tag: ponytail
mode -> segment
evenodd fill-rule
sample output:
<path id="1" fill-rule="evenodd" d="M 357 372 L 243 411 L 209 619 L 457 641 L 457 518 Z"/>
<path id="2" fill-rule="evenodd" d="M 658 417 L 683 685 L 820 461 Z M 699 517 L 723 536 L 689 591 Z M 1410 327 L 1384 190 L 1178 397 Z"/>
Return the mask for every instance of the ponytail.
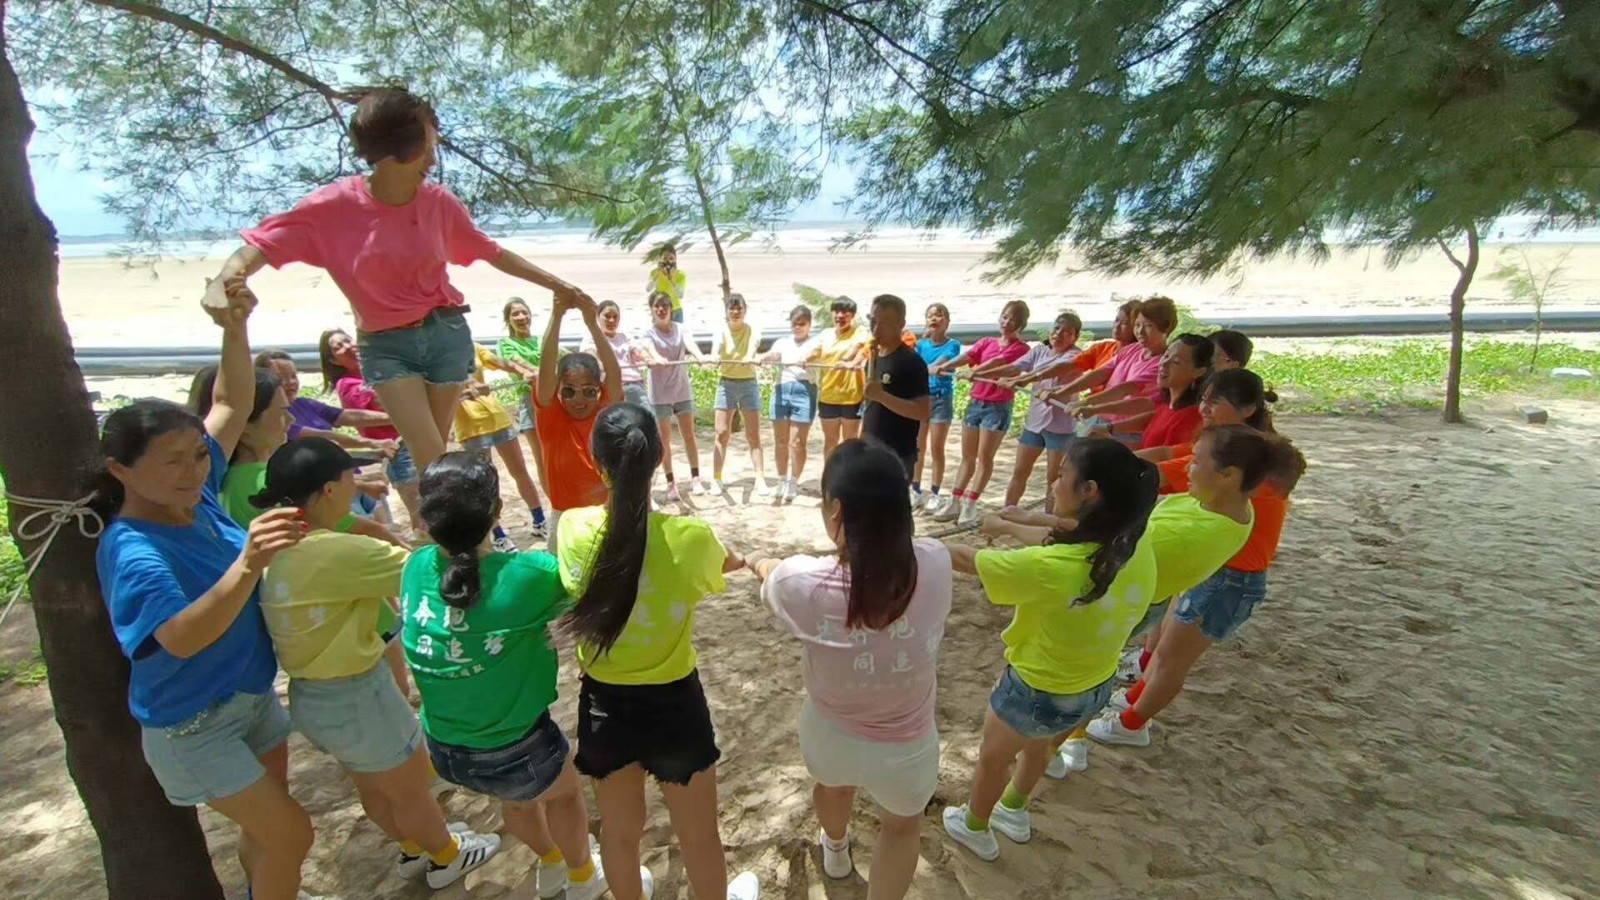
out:
<path id="1" fill-rule="evenodd" d="M 1056 529 L 1048 539 L 1049 544 L 1093 543 L 1098 545 L 1090 552 L 1090 586 L 1083 595 L 1072 600 L 1072 605 L 1091 603 L 1103 597 L 1135 552 L 1159 493 L 1160 476 L 1154 465 L 1137 457 L 1126 445 L 1111 440 L 1082 440 L 1071 443 L 1067 452 L 1067 468 L 1078 483 L 1095 482 L 1098 494 L 1085 509 L 1080 510 L 1075 529 Z"/>
<path id="2" fill-rule="evenodd" d="M 578 641 L 594 648 L 598 655 L 606 655 L 620 637 L 632 613 L 645 560 L 650 523 L 650 489 L 655 469 L 661 460 L 662 446 L 658 428 L 650 412 L 638 404 L 624 403 L 609 406 L 596 417 L 591 436 L 591 455 L 610 488 L 605 526 L 584 589 L 562 621 L 561 629 Z"/>
<path id="3" fill-rule="evenodd" d="M 1279 434 L 1262 432 L 1244 425 L 1211 426 L 1203 430 L 1195 444 L 1205 439 L 1211 459 L 1217 470 L 1235 468 L 1241 472 L 1240 490 L 1248 496 L 1268 480 L 1286 496 L 1294 489 L 1307 466 L 1304 456 L 1288 439 Z"/>
<path id="4" fill-rule="evenodd" d="M 452 608 L 469 609 L 478 601 L 481 591 L 481 574 L 478 550 L 499 517 L 501 509 L 498 475 L 491 462 L 468 452 L 450 452 L 444 454 L 427 467 L 420 480 L 420 501 L 418 513 L 429 535 L 448 556 L 448 566 L 441 577 L 440 596 Z"/>

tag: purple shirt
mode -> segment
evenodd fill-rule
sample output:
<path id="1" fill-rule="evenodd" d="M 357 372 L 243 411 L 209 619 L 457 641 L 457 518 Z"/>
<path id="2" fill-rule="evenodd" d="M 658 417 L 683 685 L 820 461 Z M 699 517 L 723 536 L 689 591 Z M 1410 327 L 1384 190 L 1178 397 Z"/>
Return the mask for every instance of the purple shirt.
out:
<path id="1" fill-rule="evenodd" d="M 336 428 L 338 419 L 344 410 L 307 397 L 298 397 L 290 403 L 288 408 L 291 418 L 288 434 L 290 440 L 297 439 L 303 430 L 332 431 Z"/>

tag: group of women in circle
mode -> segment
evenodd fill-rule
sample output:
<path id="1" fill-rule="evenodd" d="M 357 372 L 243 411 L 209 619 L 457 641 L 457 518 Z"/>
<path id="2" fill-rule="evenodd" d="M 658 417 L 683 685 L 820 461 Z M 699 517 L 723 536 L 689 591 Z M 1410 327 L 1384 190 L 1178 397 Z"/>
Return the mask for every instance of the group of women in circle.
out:
<path id="1" fill-rule="evenodd" d="M 857 368 L 852 308 L 834 306 L 835 341 L 810 349 L 802 325 L 765 355 L 729 329 L 728 362 L 784 366 L 773 402 L 805 444 L 799 408 L 811 402 L 806 365 L 825 366 L 816 398 L 826 437 L 819 516 L 834 553 L 778 559 L 731 550 L 704 520 L 654 510 L 654 471 L 671 473 L 668 425 L 691 412 L 652 376 L 648 395 L 629 368 L 673 369 L 672 292 L 653 294 L 650 344 L 617 339 L 619 312 L 483 237 L 448 190 L 427 183 L 438 122 L 418 97 L 393 89 L 367 95 L 351 121 L 352 146 L 374 166 L 261 223 L 207 289 L 204 306 L 223 332 L 220 364 L 197 379 L 190 406 L 138 400 L 106 418 L 94 506 L 107 523 L 96 560 L 115 635 L 131 663 L 129 701 L 152 773 L 175 805 L 207 805 L 240 825 L 239 855 L 254 899 L 293 900 L 315 833 L 288 788 L 287 735 L 295 729 L 349 772 L 367 816 L 395 842 L 395 873 L 443 888 L 494 858 L 501 839 L 449 821 L 428 788 L 433 777 L 501 800 L 505 829 L 538 853 L 540 896 L 649 898 L 654 880 L 640 864 L 646 776 L 659 783 L 695 896 L 755 898 L 760 886 L 751 872 L 729 878 L 718 828 L 715 732 L 692 638 L 698 602 L 726 590 L 728 573 L 751 571 L 778 623 L 801 641 L 806 692 L 798 723 L 801 751 L 814 780 L 822 869 L 835 878 L 853 871 L 847 824 L 856 791 L 865 790 L 882 810 L 868 885 L 873 900 L 905 896 L 915 870 L 920 820 L 937 784 L 936 669 L 955 572 L 976 577 L 991 603 L 1016 608 L 1004 634 L 1006 666 L 991 695 L 968 802 L 943 811 L 946 833 L 985 860 L 999 856 L 996 834 L 1024 843 L 1038 777 L 1084 766 L 1082 734 L 1111 743 L 1148 743 L 1148 720 L 1175 697 L 1196 657 L 1237 629 L 1265 597 L 1265 577 L 1304 458 L 1272 428 L 1262 381 L 1246 369 L 1249 343 L 1228 335 L 1167 341 L 1175 316 L 1163 297 L 1123 307 L 1111 344 L 1076 352 L 1077 318 L 1062 313 L 1042 350 L 1023 340 L 1027 306 L 1008 304 L 998 337 L 950 354 L 947 310 L 934 308 L 918 348 L 937 378 L 965 365 L 979 386 L 965 412 L 954 512 L 1009 549 L 917 538 L 905 459 L 855 435 L 860 399 L 826 376 Z M 291 359 L 250 353 L 251 271 L 299 260 L 328 268 L 353 306 L 359 333 L 323 339 L 324 376 L 345 409 L 302 404 Z M 472 341 L 444 266 L 481 259 L 553 292 L 543 354 L 502 344 L 492 361 Z M 550 500 L 548 552 L 512 553 L 495 539 L 503 507 L 491 452 L 515 442 L 531 431 Z M 1021 448 L 1051 454 L 1047 511 L 1005 507 L 980 521 L 974 511 L 1009 423 L 1011 390 L 1036 385 Z M 382 489 L 351 450 L 416 470 L 412 544 L 368 515 Z M 477 409 L 474 370 L 490 361 L 530 380 L 525 417 Z M 570 637 L 580 671 L 575 749 L 549 713 L 558 691 L 554 634 Z M 1147 650 L 1126 661 L 1135 684 L 1113 696 L 1122 647 L 1143 630 Z M 579 353 L 550 353 L 574 312 L 588 335 Z M 730 412 L 748 409 L 749 388 L 737 367 L 721 391 Z M 513 341 L 530 341 L 531 309 L 507 306 Z M 579 776 L 590 778 L 601 824 L 595 841 Z M 936 386 L 927 445 L 940 448 L 941 395 Z M 531 510 L 538 495 L 503 455 Z M 289 679 L 287 710 L 272 687 L 280 667 Z M 935 452 L 930 495 L 938 496 L 943 465 Z M 343 427 L 396 429 L 346 438 Z M 420 716 L 406 699 L 410 680 L 421 697 Z"/>

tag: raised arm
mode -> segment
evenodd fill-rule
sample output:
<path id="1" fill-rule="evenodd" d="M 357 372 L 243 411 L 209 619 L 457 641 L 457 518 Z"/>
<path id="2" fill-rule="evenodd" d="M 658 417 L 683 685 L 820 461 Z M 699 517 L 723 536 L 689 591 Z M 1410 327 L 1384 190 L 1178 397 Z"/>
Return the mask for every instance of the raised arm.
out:
<path id="1" fill-rule="evenodd" d="M 537 403 L 541 407 L 549 406 L 555 400 L 557 363 L 561 320 L 569 306 L 570 296 L 559 292 L 554 297 L 551 315 L 547 324 L 542 346 L 547 349 L 541 355 L 538 379 L 534 387 Z"/>
<path id="2" fill-rule="evenodd" d="M 243 288 L 247 279 L 267 265 L 267 258 L 258 248 L 245 244 L 233 252 L 224 262 L 216 277 L 209 281 L 202 303 L 208 308 L 219 309 L 229 306 L 229 294 Z"/>
<path id="3" fill-rule="evenodd" d="M 205 430 L 222 448 L 224 456 L 231 457 L 254 409 L 255 387 L 255 373 L 249 345 L 247 319 L 256 302 L 248 287 L 239 287 L 230 297 L 232 305 L 220 310 L 211 310 L 213 319 L 221 324 L 223 332 L 220 364 L 213 390 L 212 405 L 204 421 Z"/>

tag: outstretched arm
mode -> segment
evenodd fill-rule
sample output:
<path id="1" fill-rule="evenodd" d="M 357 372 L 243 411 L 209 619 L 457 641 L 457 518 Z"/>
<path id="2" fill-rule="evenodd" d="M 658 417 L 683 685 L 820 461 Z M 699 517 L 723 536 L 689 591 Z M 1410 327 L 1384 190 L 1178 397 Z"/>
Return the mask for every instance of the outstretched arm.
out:
<path id="1" fill-rule="evenodd" d="M 559 296 L 563 292 L 578 293 L 576 287 L 530 262 L 513 251 L 502 248 L 501 253 L 490 263 L 497 269 L 509 275 L 516 277 L 552 291 Z"/>
<path id="2" fill-rule="evenodd" d="M 204 306 L 213 309 L 222 309 L 229 305 L 229 295 L 244 287 L 246 280 L 267 265 L 267 259 L 259 249 L 247 244 L 242 245 L 225 260 L 217 276 L 209 282 L 202 302 Z"/>

